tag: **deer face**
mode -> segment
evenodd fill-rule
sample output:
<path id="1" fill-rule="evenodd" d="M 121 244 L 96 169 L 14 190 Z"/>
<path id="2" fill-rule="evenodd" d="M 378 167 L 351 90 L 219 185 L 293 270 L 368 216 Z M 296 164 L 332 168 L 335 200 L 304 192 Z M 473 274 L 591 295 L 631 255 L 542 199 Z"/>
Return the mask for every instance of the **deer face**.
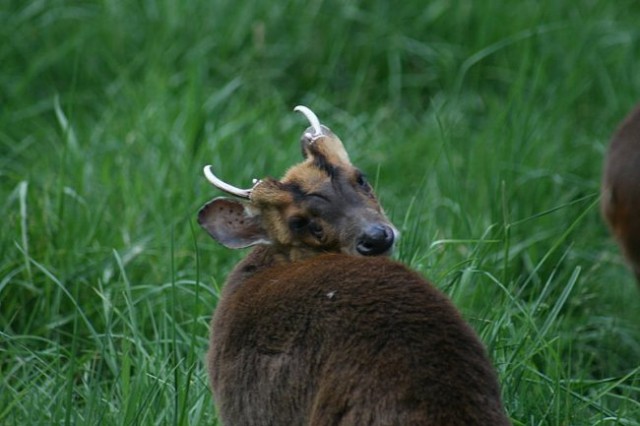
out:
<path id="1" fill-rule="evenodd" d="M 352 165 L 341 141 L 326 126 L 321 126 L 313 113 L 305 107 L 296 107 L 308 117 L 312 125 L 302 136 L 301 145 L 304 161 L 290 168 L 281 180 L 268 178 L 257 182 L 251 190 L 240 190 L 222 182 L 212 174 L 209 168 L 205 168 L 205 173 L 214 185 L 227 192 L 248 200 L 244 201 L 219 197 L 205 205 L 199 212 L 198 221 L 212 237 L 227 247 L 238 248 L 259 244 L 268 244 L 292 261 L 324 252 L 339 252 L 365 256 L 389 254 L 398 233 L 385 215 L 363 173 Z"/>

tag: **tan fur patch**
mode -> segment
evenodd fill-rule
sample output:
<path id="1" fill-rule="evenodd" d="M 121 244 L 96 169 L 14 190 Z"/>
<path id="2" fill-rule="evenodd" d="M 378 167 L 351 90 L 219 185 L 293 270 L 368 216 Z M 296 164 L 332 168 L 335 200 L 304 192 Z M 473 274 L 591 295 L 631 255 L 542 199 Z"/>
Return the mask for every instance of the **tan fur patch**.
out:
<path id="1" fill-rule="evenodd" d="M 320 170 L 313 165 L 313 159 L 310 158 L 303 162 L 290 168 L 286 173 L 281 182 L 290 183 L 295 183 L 306 193 L 310 193 L 319 189 L 321 185 L 322 185 L 329 180 L 329 176 L 324 171 Z"/>
<path id="2" fill-rule="evenodd" d="M 256 206 L 262 207 L 266 205 L 279 206 L 290 204 L 294 201 L 291 194 L 288 190 L 283 190 L 280 183 L 272 179 L 265 179 L 257 185 L 254 188 L 251 195 L 251 202 Z"/>

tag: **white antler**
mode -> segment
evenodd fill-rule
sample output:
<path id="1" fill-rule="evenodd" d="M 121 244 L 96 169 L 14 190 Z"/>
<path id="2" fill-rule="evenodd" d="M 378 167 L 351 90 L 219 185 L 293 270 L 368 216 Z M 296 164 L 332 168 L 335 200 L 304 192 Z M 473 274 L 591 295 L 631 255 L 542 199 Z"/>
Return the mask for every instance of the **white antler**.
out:
<path id="1" fill-rule="evenodd" d="M 243 198 L 249 199 L 252 191 L 252 189 L 243 190 L 226 183 L 214 175 L 211 169 L 210 165 L 204 166 L 204 174 L 208 181 L 221 190 L 233 195 Z M 254 187 L 260 182 L 254 180 L 254 182 Z"/>
<path id="2" fill-rule="evenodd" d="M 323 135 L 323 132 L 321 127 L 320 122 L 314 112 L 305 106 L 299 105 L 294 108 L 294 111 L 300 112 L 306 117 L 314 131 L 314 134 L 306 134 L 312 141 Z"/>

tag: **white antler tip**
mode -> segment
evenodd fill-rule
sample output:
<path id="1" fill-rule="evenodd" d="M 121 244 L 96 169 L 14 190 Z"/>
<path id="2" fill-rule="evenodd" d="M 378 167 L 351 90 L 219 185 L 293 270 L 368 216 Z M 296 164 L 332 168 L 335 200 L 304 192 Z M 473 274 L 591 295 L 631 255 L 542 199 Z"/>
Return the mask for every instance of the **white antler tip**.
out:
<path id="1" fill-rule="evenodd" d="M 302 113 L 306 117 L 314 131 L 314 134 L 312 135 L 312 139 L 318 138 L 318 137 L 323 135 L 321 125 L 319 120 L 313 111 L 307 107 L 302 105 L 299 105 L 294 108 L 294 111 Z"/>
<path id="2" fill-rule="evenodd" d="M 211 165 L 206 165 L 203 170 L 204 174 L 208 181 L 218 188 L 230 194 L 243 198 L 250 198 L 251 190 L 246 190 L 240 189 L 226 183 L 220 179 L 213 173 Z"/>

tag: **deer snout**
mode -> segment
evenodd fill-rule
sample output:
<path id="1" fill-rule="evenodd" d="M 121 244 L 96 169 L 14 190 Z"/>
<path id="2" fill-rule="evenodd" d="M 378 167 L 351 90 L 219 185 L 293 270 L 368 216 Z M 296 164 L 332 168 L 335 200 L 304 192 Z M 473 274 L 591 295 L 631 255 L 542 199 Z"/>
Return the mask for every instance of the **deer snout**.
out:
<path id="1" fill-rule="evenodd" d="M 386 225 L 376 224 L 368 227 L 358 239 L 356 245 L 356 249 L 359 254 L 366 256 L 373 256 L 382 254 L 390 250 L 393 245 L 395 238 L 395 233 L 393 229 Z"/>

